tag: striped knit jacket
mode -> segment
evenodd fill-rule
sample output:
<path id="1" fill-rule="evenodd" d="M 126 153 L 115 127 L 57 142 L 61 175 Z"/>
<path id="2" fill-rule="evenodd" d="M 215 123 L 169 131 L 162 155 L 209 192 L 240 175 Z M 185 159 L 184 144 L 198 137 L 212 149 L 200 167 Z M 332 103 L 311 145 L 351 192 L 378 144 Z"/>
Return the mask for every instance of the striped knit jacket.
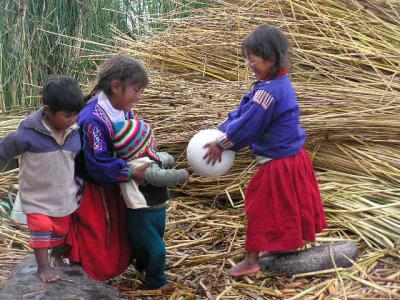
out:
<path id="1" fill-rule="evenodd" d="M 113 141 L 114 148 L 120 158 L 127 160 L 140 158 L 144 156 L 149 156 L 149 158 L 153 160 L 158 161 L 159 159 L 156 152 L 153 147 L 154 139 L 154 135 L 152 130 L 150 126 L 145 122 L 137 118 L 133 118 L 122 122 L 114 122 L 113 125 L 114 134 Z"/>
<path id="2" fill-rule="evenodd" d="M 125 201 L 128 208 L 136 209 L 149 207 L 163 203 L 169 199 L 168 186 L 175 186 L 180 183 L 186 181 L 188 177 L 188 172 L 184 169 L 164 169 L 173 167 L 175 161 L 173 157 L 165 152 L 158 152 L 153 148 L 155 141 L 153 130 L 149 124 L 137 118 L 133 118 L 128 120 L 113 123 L 114 136 L 113 141 L 114 149 L 119 157 L 127 161 L 132 168 L 143 164 L 146 159 L 150 163 L 145 172 L 145 178 L 148 185 L 144 186 L 139 186 L 133 181 L 120 183 L 120 187 Z"/>

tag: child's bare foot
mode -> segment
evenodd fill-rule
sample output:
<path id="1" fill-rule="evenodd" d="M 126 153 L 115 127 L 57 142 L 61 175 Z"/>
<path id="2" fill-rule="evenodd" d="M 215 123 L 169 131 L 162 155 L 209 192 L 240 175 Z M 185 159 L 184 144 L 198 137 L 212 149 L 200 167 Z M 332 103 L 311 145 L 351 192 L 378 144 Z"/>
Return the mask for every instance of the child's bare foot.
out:
<path id="1" fill-rule="evenodd" d="M 228 274 L 233 277 L 239 277 L 256 273 L 260 271 L 260 267 L 258 263 L 256 262 L 251 261 L 246 258 L 246 259 L 241 262 L 233 267 L 229 270 L 228 269 Z"/>
<path id="2" fill-rule="evenodd" d="M 55 271 L 53 268 L 41 268 L 43 269 L 38 269 L 38 275 L 40 279 L 44 282 L 53 282 L 59 279 L 60 279 L 60 277 Z"/>
<path id="3" fill-rule="evenodd" d="M 38 266 L 38 275 L 40 279 L 44 282 L 52 282 L 57 280 L 61 278 L 60 277 L 50 265 L 49 259 L 48 256 L 48 249 L 46 248 L 34 248 L 34 254 L 35 254 Z"/>

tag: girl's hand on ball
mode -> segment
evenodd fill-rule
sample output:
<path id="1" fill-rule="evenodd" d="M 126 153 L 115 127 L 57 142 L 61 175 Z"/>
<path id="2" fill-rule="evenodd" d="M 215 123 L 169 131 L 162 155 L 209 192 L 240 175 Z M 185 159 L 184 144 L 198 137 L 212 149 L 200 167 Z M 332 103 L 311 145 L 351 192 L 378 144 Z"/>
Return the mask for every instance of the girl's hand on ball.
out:
<path id="1" fill-rule="evenodd" d="M 233 163 L 235 156 L 235 151 L 225 150 L 216 142 L 224 133 L 216 129 L 204 129 L 206 130 L 201 130 L 192 137 L 189 142 L 187 148 L 187 158 L 189 166 L 194 170 L 194 174 L 201 176 L 214 178 L 225 174 L 229 170 Z M 215 162 L 219 161 L 219 163 Z"/>
<path id="2" fill-rule="evenodd" d="M 203 159 L 206 160 L 207 160 L 207 164 L 210 164 L 215 165 L 216 161 L 221 162 L 222 158 L 223 149 L 215 142 L 211 142 L 204 145 L 203 148 L 208 148 L 208 150 L 206 154 L 204 155 Z"/>

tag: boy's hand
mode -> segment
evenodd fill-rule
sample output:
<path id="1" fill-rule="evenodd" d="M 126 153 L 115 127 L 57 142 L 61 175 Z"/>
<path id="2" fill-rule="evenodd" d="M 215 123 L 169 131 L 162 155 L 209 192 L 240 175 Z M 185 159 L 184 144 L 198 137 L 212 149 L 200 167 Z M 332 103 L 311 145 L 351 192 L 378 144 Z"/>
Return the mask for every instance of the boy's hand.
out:
<path id="1" fill-rule="evenodd" d="M 207 164 L 210 164 L 215 165 L 216 161 L 221 162 L 222 158 L 223 149 L 216 143 L 218 142 L 212 142 L 204 145 L 203 148 L 209 148 L 206 154 L 204 155 L 203 159 L 206 160 L 207 160 Z"/>

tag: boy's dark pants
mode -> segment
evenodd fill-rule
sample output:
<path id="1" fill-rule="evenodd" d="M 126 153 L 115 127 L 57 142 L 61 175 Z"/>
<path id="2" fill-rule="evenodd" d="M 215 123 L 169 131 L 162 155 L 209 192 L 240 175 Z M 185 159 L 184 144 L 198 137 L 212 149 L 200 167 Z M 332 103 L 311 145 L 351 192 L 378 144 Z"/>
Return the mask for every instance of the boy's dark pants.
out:
<path id="1" fill-rule="evenodd" d="M 136 269 L 140 272 L 145 272 L 145 284 L 148 289 L 157 289 L 167 284 L 167 280 L 165 274 L 166 252 L 163 239 L 166 224 L 166 207 L 160 208 L 128 209 L 128 232 L 133 248 L 133 256 L 136 260 Z"/>

